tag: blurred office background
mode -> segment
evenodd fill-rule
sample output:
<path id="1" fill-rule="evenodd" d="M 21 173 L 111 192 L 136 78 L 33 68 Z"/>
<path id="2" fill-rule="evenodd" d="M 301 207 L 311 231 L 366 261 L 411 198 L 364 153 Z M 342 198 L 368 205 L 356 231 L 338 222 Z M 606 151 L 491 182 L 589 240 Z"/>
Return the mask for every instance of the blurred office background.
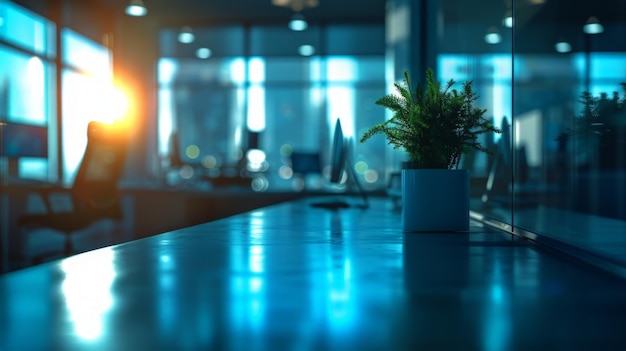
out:
<path id="1" fill-rule="evenodd" d="M 31 142 L 40 141 L 40 148 L 3 149 L 2 170 L 5 183 L 33 180 L 71 185 L 86 144 L 86 124 L 91 120 L 122 120 L 133 136 L 122 186 L 126 188 L 152 188 L 214 190 L 226 179 L 246 177 L 245 190 L 256 193 L 289 193 L 342 191 L 327 181 L 334 120 L 340 117 L 345 134 L 351 141 L 352 163 L 361 184 L 370 192 L 385 192 L 391 175 L 399 171 L 404 154 L 389 147 L 382 136 L 361 144 L 357 140 L 366 128 L 389 117 L 374 101 L 389 91 L 407 69 L 418 82 L 428 66 L 434 68 L 440 80 L 473 81 L 482 107 L 504 133 L 482 139 L 492 154 L 473 154 L 463 158 L 463 166 L 471 170 L 472 216 L 526 236 L 574 252 L 583 252 L 618 269 L 626 266 L 626 141 L 626 111 L 584 118 L 583 92 L 612 99 L 615 91 L 623 99 L 622 82 L 626 82 L 626 2 L 619 0 L 465 0 L 297 1 L 273 4 L 271 0 L 207 1 L 145 0 L 146 16 L 132 16 L 124 13 L 129 0 L 42 0 L 38 1 L 0 1 L 0 121 L 6 122 L 4 140 L 11 125 L 21 126 Z M 320 171 L 300 177 L 291 169 L 291 152 L 320 153 Z M 294 15 L 303 15 L 307 28 L 292 29 L 287 24 Z"/>

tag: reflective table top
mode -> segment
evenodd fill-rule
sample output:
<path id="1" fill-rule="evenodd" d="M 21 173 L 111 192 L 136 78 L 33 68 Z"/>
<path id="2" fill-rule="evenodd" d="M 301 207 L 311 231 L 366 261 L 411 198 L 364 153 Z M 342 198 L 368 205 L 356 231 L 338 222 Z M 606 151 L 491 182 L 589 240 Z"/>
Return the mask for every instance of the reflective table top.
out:
<path id="1" fill-rule="evenodd" d="M 368 210 L 354 207 L 332 210 L 311 207 L 308 199 L 280 204 L 204 224 L 93 251 L 0 276 L 0 350 L 381 350 L 416 349 L 437 350 L 622 349 L 626 343 L 626 284 L 620 280 L 562 256 L 543 251 L 526 241 L 472 222 L 470 233 L 402 233 L 399 213 L 386 198 L 372 199 Z"/>

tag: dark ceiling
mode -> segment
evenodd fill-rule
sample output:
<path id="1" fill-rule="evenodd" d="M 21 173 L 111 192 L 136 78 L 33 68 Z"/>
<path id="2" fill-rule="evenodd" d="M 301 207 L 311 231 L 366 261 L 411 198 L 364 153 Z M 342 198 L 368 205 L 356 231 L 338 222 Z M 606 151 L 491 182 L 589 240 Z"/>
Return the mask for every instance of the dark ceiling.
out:
<path id="1" fill-rule="evenodd" d="M 162 26 L 187 24 L 191 25 L 208 24 L 218 21 L 286 21 L 293 13 L 291 8 L 272 5 L 271 0 L 144 0 L 150 17 L 157 19 Z M 334 22 L 364 21 L 368 22 L 373 21 L 380 22 L 384 21 L 386 0 L 319 0 L 319 5 L 313 8 L 306 8 L 301 13 L 311 21 Z M 113 8 L 121 13 L 130 0 L 95 0 L 105 6 Z"/>

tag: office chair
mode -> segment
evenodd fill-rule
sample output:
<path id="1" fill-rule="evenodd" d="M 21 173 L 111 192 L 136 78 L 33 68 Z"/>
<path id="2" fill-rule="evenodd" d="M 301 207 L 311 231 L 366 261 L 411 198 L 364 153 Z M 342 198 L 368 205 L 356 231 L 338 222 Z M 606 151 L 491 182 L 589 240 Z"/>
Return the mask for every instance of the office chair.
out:
<path id="1" fill-rule="evenodd" d="M 70 211 L 60 212 L 54 209 L 50 200 L 50 195 L 62 192 L 67 193 L 67 189 L 62 187 L 47 186 L 34 189 L 43 199 L 47 212 L 43 214 L 31 214 L 20 217 L 17 221 L 18 227 L 23 229 L 48 228 L 62 232 L 65 236 L 63 255 L 68 256 L 74 253 L 71 236 L 75 231 L 86 228 L 97 221 L 105 219 L 122 220 L 122 213 L 118 188 L 118 182 L 124 167 L 128 141 L 127 134 L 115 125 L 92 121 L 88 125 L 87 129 L 88 141 L 83 158 L 69 193 L 72 201 L 72 207 Z M 34 263 L 40 263 L 45 255 L 39 255 L 34 258 Z"/>

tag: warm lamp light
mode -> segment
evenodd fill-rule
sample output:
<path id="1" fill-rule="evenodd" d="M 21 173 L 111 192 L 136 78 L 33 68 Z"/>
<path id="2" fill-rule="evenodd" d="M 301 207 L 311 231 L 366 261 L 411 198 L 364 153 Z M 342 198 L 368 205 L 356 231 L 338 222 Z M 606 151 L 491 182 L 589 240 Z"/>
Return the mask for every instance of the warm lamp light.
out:
<path id="1" fill-rule="evenodd" d="M 125 12 L 127 15 L 132 16 L 138 17 L 145 16 L 147 13 L 147 9 L 144 4 L 142 0 L 131 0 L 128 6 L 126 7 Z"/>
<path id="2" fill-rule="evenodd" d="M 312 8 L 318 6 L 318 0 L 272 0 L 272 4 L 276 6 L 290 7 L 294 12 L 299 12 L 306 8 Z"/>

